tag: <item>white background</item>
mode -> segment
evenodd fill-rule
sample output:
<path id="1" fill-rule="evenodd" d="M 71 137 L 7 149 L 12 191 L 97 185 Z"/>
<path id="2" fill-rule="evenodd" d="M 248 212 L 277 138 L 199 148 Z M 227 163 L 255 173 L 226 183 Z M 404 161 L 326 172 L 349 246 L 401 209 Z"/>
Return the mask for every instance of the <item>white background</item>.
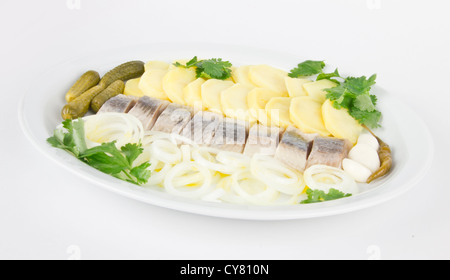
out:
<path id="1" fill-rule="evenodd" d="M 449 128 L 450 21 L 448 17 L 449 2 L 444 0 L 417 1 L 395 0 L 229 0 L 225 1 L 199 0 L 158 1 L 128 0 L 27 0 L 2 0 L 0 4 L 1 52 L 0 68 L 2 104 L 0 126 L 0 259 L 450 259 L 450 235 Z M 301 57 L 327 60 L 351 73 L 378 74 L 378 84 L 401 98 L 425 120 L 433 136 L 436 152 L 431 171 L 411 191 L 386 203 L 357 212 L 327 218 L 276 222 L 239 221 L 198 216 L 152 206 L 121 197 L 83 181 L 45 158 L 26 140 L 19 126 L 17 115 L 18 101 L 35 75 L 60 63 L 96 51 L 132 45 L 173 41 L 228 43 L 262 47 L 297 54 Z"/>

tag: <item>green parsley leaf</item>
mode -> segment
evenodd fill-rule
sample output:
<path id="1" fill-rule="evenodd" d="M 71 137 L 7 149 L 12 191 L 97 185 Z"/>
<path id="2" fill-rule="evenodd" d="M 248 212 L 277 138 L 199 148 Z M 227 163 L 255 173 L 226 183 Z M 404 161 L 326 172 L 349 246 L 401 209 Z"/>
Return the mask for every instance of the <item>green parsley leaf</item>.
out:
<path id="1" fill-rule="evenodd" d="M 307 60 L 307 61 L 300 63 L 296 68 L 292 69 L 288 75 L 292 78 L 296 78 L 304 76 L 310 76 L 323 73 L 323 70 L 325 66 L 325 62 L 323 61 L 317 61 Z"/>
<path id="2" fill-rule="evenodd" d="M 115 142 L 103 143 L 102 145 L 87 149 L 83 119 L 74 121 L 70 120 L 64 121 L 63 128 L 66 130 L 60 129 L 55 130 L 54 135 L 46 140 L 53 147 L 65 150 L 73 154 L 80 160 L 102 172 L 123 180 L 139 185 L 147 183 L 150 176 L 150 172 L 147 168 L 151 165 L 148 162 L 136 167 L 132 164 L 143 152 L 142 144 L 128 144 L 118 149 Z"/>
<path id="3" fill-rule="evenodd" d="M 334 200 L 352 196 L 351 194 L 345 194 L 342 192 L 333 188 L 331 188 L 328 193 L 328 194 L 323 191 L 319 190 L 314 190 L 308 189 L 306 192 L 308 199 L 304 200 L 299 203 L 303 204 L 308 204 L 321 202 Z"/>
<path id="4" fill-rule="evenodd" d="M 356 95 L 366 94 L 370 92 L 372 86 L 376 84 L 375 80 L 376 80 L 377 75 L 375 74 L 368 79 L 364 76 L 356 78 L 354 77 L 347 77 L 345 81 L 347 89 L 351 92 Z"/>
<path id="5" fill-rule="evenodd" d="M 370 95 L 366 94 L 362 95 L 359 95 L 355 98 L 354 102 L 354 106 L 359 109 L 359 110 L 364 111 L 372 112 L 376 110 L 375 106 Z"/>
<path id="6" fill-rule="evenodd" d="M 114 141 L 108 143 L 104 143 L 100 146 L 94 147 L 86 151 L 82 156 L 86 160 L 88 164 L 101 171 L 108 174 L 117 174 L 124 170 L 132 168 L 129 162 L 127 159 L 116 146 Z"/>
<path id="7" fill-rule="evenodd" d="M 366 127 L 375 128 L 380 127 L 379 122 L 381 118 L 382 114 L 377 110 L 370 112 L 358 109 L 359 108 L 353 107 L 349 110 L 349 114 L 361 124 L 368 126 Z"/>
<path id="8" fill-rule="evenodd" d="M 228 61 L 224 61 L 220 58 L 216 58 L 204 60 L 199 61 L 196 56 L 185 65 L 178 63 L 173 64 L 178 67 L 189 68 L 196 67 L 196 74 L 197 78 L 226 80 L 231 77 L 231 71 L 232 64 Z"/>
<path id="9" fill-rule="evenodd" d="M 143 153 L 143 149 L 141 146 L 133 144 L 127 144 L 121 148 L 122 153 L 126 156 L 126 158 L 131 166 L 134 161 Z"/>
<path id="10" fill-rule="evenodd" d="M 63 149 L 73 154 L 77 157 L 87 149 L 85 140 L 84 129 L 84 122 L 82 119 L 76 120 L 78 121 L 67 120 L 63 122 L 63 127 L 66 131 L 59 129 L 55 130 L 53 136 L 47 139 L 47 142 L 54 147 L 57 148 Z"/>
<path id="11" fill-rule="evenodd" d="M 317 81 L 326 79 L 336 83 L 339 84 L 340 84 L 340 81 L 332 78 L 341 78 L 340 74 L 339 73 L 337 68 L 333 73 L 320 73 L 316 79 Z"/>
<path id="12" fill-rule="evenodd" d="M 376 109 L 377 97 L 370 94 L 370 91 L 375 82 L 377 75 L 373 75 L 368 78 L 364 76 L 360 77 L 351 77 L 345 78 L 344 82 L 334 88 L 324 90 L 327 92 L 326 98 L 333 101 L 333 105 L 336 109 L 340 109 L 344 108 L 348 110 L 350 115 L 361 124 L 373 128 L 380 127 L 379 122 L 381 118 L 381 113 Z"/>
<path id="13" fill-rule="evenodd" d="M 151 176 L 151 171 L 147 169 L 150 167 L 150 163 L 146 162 L 148 163 L 143 163 L 142 165 L 135 167 L 132 170 L 131 168 L 130 174 L 136 178 L 137 185 L 138 184 L 143 184 L 147 182 Z"/>

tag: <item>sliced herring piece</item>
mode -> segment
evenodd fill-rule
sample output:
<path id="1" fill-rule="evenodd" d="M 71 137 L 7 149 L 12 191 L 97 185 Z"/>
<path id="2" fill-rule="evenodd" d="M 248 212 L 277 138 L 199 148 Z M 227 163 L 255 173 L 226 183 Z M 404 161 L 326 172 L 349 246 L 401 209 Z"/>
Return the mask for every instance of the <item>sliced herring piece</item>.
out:
<path id="1" fill-rule="evenodd" d="M 149 97 L 145 96 L 140 98 L 136 104 L 128 113 L 138 118 L 142 123 L 145 130 L 151 130 L 160 114 L 170 103 L 167 101 Z"/>
<path id="2" fill-rule="evenodd" d="M 180 134 L 184 127 L 189 123 L 192 118 L 192 110 L 190 107 L 179 105 L 172 103 L 167 106 L 167 107 L 160 115 L 152 129 L 154 131 L 158 131 L 167 133 L 171 133 Z"/>
<path id="3" fill-rule="evenodd" d="M 138 98 L 131 96 L 126 96 L 121 94 L 112 98 L 105 102 L 98 112 L 99 113 L 127 113 L 136 105 Z"/>
<path id="4" fill-rule="evenodd" d="M 347 140 L 337 138 L 327 137 L 323 137 L 319 136 L 314 139 L 310 155 L 309 155 L 307 164 L 307 168 L 314 165 L 325 165 L 333 167 L 340 168 L 342 164 L 343 159 L 346 158 L 351 148 L 351 143 Z"/>
<path id="5" fill-rule="evenodd" d="M 259 124 L 254 124 L 251 128 L 249 132 L 248 138 L 245 147 L 244 154 L 250 157 L 256 154 L 259 154 L 269 156 L 274 156 L 276 152 L 277 147 L 279 143 L 282 130 L 278 127 L 269 127 Z"/>
<path id="6" fill-rule="evenodd" d="M 211 142 L 212 147 L 226 151 L 241 153 L 243 152 L 247 140 L 249 123 L 245 121 L 228 118 L 225 118 L 220 122 L 215 134 Z"/>
<path id="7" fill-rule="evenodd" d="M 291 126 L 286 129 L 284 133 L 276 151 L 275 158 L 279 160 L 292 168 L 302 172 L 306 169 L 307 161 L 311 149 L 312 143 L 312 139 L 317 135 L 306 134 L 295 127 Z"/>
<path id="8" fill-rule="evenodd" d="M 196 113 L 189 123 L 185 126 L 181 133 L 182 136 L 192 140 L 195 143 L 201 145 L 210 145 L 212 140 L 219 125 L 223 118 L 218 114 L 211 112 L 205 111 L 201 111 Z"/>

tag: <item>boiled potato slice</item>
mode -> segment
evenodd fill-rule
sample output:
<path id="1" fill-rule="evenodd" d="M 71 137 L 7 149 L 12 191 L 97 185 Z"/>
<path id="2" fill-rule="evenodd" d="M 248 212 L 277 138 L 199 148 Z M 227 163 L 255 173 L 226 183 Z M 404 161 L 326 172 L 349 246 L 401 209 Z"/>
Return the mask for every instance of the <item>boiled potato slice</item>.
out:
<path id="1" fill-rule="evenodd" d="M 330 134 L 326 128 L 322 116 L 322 103 L 319 102 L 311 97 L 307 96 L 305 97 L 297 97 L 292 99 L 290 110 L 290 117 L 295 126 L 301 130 L 306 133 L 318 133 L 323 136 L 329 136 Z"/>
<path id="2" fill-rule="evenodd" d="M 175 69 L 169 70 L 167 74 L 163 77 L 162 84 L 163 89 L 169 100 L 173 102 L 181 105 L 185 105 L 183 94 L 183 89 L 190 83 L 196 80 L 196 74 L 194 69 L 179 68 L 177 66 Z"/>
<path id="3" fill-rule="evenodd" d="M 231 87 L 221 92 L 221 103 L 224 114 L 228 117 L 247 121 L 253 123 L 258 120 L 250 114 L 247 99 L 249 92 L 254 88 L 246 86 L 242 84 L 236 84 Z"/>
<path id="4" fill-rule="evenodd" d="M 304 84 L 303 87 L 307 94 L 311 97 L 317 101 L 321 103 L 325 102 L 327 93 L 328 92 L 324 91 L 326 89 L 333 88 L 337 86 L 337 84 L 329 80 L 320 80 L 318 81 Z"/>
<path id="5" fill-rule="evenodd" d="M 226 81 L 214 79 L 210 79 L 203 84 L 201 90 L 201 94 L 204 107 L 208 110 L 216 113 L 223 114 L 221 102 L 221 92 L 235 85 L 233 81 Z"/>
<path id="6" fill-rule="evenodd" d="M 162 82 L 163 78 L 168 72 L 167 70 L 155 69 L 151 68 L 145 72 L 141 78 L 139 85 L 139 88 L 143 93 L 146 96 L 152 97 L 165 100 L 169 100 L 163 89 Z"/>
<path id="7" fill-rule="evenodd" d="M 271 99 L 266 105 L 266 113 L 272 125 L 286 128 L 292 124 L 290 117 L 290 107 L 292 98 L 286 97 L 276 97 Z"/>
<path id="8" fill-rule="evenodd" d="M 256 88 L 248 93 L 247 100 L 251 115 L 256 118 L 259 122 L 265 125 L 269 124 L 268 116 L 265 109 L 267 104 L 272 98 L 279 97 L 284 97 L 284 95 L 268 89 Z"/>
<path id="9" fill-rule="evenodd" d="M 282 70 L 272 67 L 268 65 L 258 65 L 256 66 L 251 66 L 249 70 L 249 75 L 250 81 L 258 87 L 267 88 L 280 93 L 287 93 L 286 83 L 284 78 L 288 76 L 288 73 Z"/>
<path id="10" fill-rule="evenodd" d="M 141 78 L 135 78 L 137 79 L 132 79 L 127 81 L 125 85 L 124 94 L 124 95 L 140 97 L 144 96 L 144 93 L 140 90 L 139 85 Z"/>
<path id="11" fill-rule="evenodd" d="M 338 138 L 347 139 L 354 144 L 356 144 L 360 135 L 364 128 L 350 115 L 346 109 L 337 109 L 333 107 L 332 101 L 326 100 L 322 107 L 322 112 L 324 124 L 327 129 L 334 137 Z"/>
<path id="12" fill-rule="evenodd" d="M 205 79 L 199 78 L 192 82 L 187 85 L 183 90 L 183 97 L 186 104 L 186 105 L 197 108 L 200 110 L 205 110 L 205 109 L 203 105 L 201 94 L 201 87 L 206 81 Z"/>
<path id="13" fill-rule="evenodd" d="M 235 83 L 237 83 L 245 85 L 249 87 L 256 87 L 256 85 L 252 83 L 249 77 L 249 73 L 251 65 L 246 65 L 233 69 L 232 73 L 232 77 Z"/>
<path id="14" fill-rule="evenodd" d="M 312 82 L 311 80 L 307 79 L 296 78 L 286 77 L 285 79 L 286 87 L 290 98 L 291 97 L 295 97 L 306 96 L 308 95 L 304 89 L 303 85 Z"/>
<path id="15" fill-rule="evenodd" d="M 146 71 L 150 69 L 168 70 L 171 64 L 163 61 L 150 61 L 146 63 L 145 66 L 144 65 Z"/>

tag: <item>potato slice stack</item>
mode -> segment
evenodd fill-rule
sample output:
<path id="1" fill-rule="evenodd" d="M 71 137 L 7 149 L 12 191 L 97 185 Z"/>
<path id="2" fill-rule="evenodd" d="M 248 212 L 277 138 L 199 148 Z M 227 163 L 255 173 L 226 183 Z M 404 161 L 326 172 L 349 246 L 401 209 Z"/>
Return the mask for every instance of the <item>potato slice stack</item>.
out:
<path id="1" fill-rule="evenodd" d="M 128 81 L 125 90 L 125 94 L 141 97 L 148 96 L 171 101 L 178 104 L 191 106 L 202 110 L 206 110 L 253 123 L 257 122 L 267 126 L 276 126 L 286 128 L 293 125 L 306 133 L 316 133 L 321 135 L 347 139 L 355 144 L 363 128 L 359 123 L 351 117 L 345 109 L 334 109 L 332 102 L 326 99 L 326 89 L 336 87 L 336 84 L 328 80 L 322 80 L 314 82 L 306 78 L 291 78 L 286 71 L 267 65 L 246 65 L 238 67 L 233 67 L 232 78 L 225 81 L 221 80 L 196 78 L 195 70 L 177 67 L 172 64 L 160 61 L 150 61 L 145 66 L 146 71 L 141 78 Z M 183 64 L 188 60 L 177 60 Z"/>

